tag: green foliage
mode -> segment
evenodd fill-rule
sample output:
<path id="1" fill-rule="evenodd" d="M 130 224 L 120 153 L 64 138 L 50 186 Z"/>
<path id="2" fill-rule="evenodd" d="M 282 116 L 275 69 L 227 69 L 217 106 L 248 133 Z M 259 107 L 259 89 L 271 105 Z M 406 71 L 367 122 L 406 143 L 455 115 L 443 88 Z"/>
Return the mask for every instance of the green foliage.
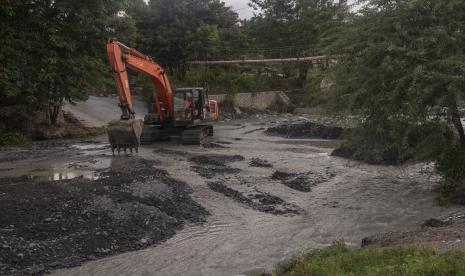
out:
<path id="1" fill-rule="evenodd" d="M 59 110 L 65 101 L 77 101 L 86 99 L 88 91 L 103 89 L 110 81 L 105 53 L 105 43 L 108 37 L 117 36 L 133 37 L 135 32 L 134 25 L 129 17 L 120 15 L 124 8 L 125 0 L 117 0 L 53 1 L 49 0 L 33 1 L 24 0 L 14 1 L 2 1 L 0 9 L 1 48 L 0 57 L 1 62 L 0 71 L 0 105 L 4 106 L 19 105 L 24 106 L 30 114 L 40 110 L 47 110 L 46 114 L 52 123 L 56 123 Z"/>
<path id="2" fill-rule="evenodd" d="M 455 147 L 450 147 L 444 152 L 443 156 L 439 161 L 437 165 L 438 169 L 441 173 L 443 177 L 457 183 L 461 182 L 465 177 L 465 149 L 457 146 Z"/>
<path id="3" fill-rule="evenodd" d="M 350 251 L 341 243 L 336 243 L 326 249 L 314 251 L 297 257 L 278 266 L 273 275 L 313 275 L 317 276 L 332 275 L 344 276 L 361 275 L 400 275 L 416 275 L 420 276 L 427 275 L 465 275 L 465 254 L 462 252 L 455 252 L 437 253 L 432 250 L 410 246 L 411 247 L 389 248 L 384 249 L 372 247 Z"/>
<path id="4" fill-rule="evenodd" d="M 180 0 L 175 1 L 169 0 L 150 0 L 148 6 L 140 2 L 143 0 L 133 0 L 129 13 L 131 17 L 135 20 L 138 30 L 137 48 L 143 52 L 151 55 L 179 79 L 183 79 L 187 68 L 185 63 L 189 58 L 200 57 L 205 58 L 212 54 L 220 44 L 222 36 L 222 30 L 227 28 L 234 29 L 237 25 L 238 20 L 237 14 L 227 7 L 220 0 L 202 0 L 198 1 Z"/>
<path id="5" fill-rule="evenodd" d="M 449 146 L 457 143 L 456 134 L 446 125 L 436 122 L 426 122 L 422 124 L 414 124 L 406 121 L 402 122 L 395 122 L 385 121 L 377 124 L 371 124 L 368 122 L 348 132 L 346 136 L 346 141 L 337 149 L 332 154 L 336 156 L 347 157 L 372 164 L 376 164 L 397 165 L 409 160 L 433 161 L 443 154 L 445 148 Z"/>
<path id="6" fill-rule="evenodd" d="M 174 83 L 178 86 L 201 86 L 207 83 L 211 93 L 226 93 L 249 92 L 266 91 L 280 89 L 286 89 L 288 84 L 287 81 L 256 73 L 245 73 L 245 69 L 241 67 L 231 67 L 227 68 L 215 67 L 210 68 L 193 68 L 187 72 L 185 79 L 181 81 L 178 80 Z"/>
<path id="7" fill-rule="evenodd" d="M 458 114 L 457 103 L 464 96 L 465 78 L 465 58 L 463 48 L 465 41 L 465 4 L 462 0 L 444 1 L 413 0 L 406 1 L 371 0 L 367 6 L 349 20 L 346 30 L 338 35 L 329 49 L 330 52 L 338 54 L 338 64 L 332 72 L 333 85 L 327 95 L 328 107 L 337 112 L 347 112 L 358 115 L 365 130 L 359 134 L 372 137 L 358 137 L 359 140 L 374 140 L 384 151 L 395 152 L 404 155 L 406 135 L 410 126 L 428 126 L 433 120 L 445 120 L 456 129 L 456 133 L 464 134 Z M 427 140 L 423 138 L 434 134 L 425 127 L 422 140 L 417 143 L 425 145 Z M 453 140 L 459 141 L 456 134 Z"/>
<path id="8" fill-rule="evenodd" d="M 23 134 L 15 132 L 8 132 L 6 133 L 1 133 L 0 136 L 0 146 L 4 146 L 15 145 L 30 143 L 30 140 L 23 135 Z"/>
<path id="9" fill-rule="evenodd" d="M 465 204 L 465 148 L 458 146 L 448 146 L 437 163 L 437 169 L 443 179 L 439 188 L 438 189 L 438 198 L 441 203 L 445 204 L 451 202 Z"/>
<path id="10" fill-rule="evenodd" d="M 337 81 L 332 92 L 333 103 L 339 108 L 350 109 L 351 112 L 357 112 L 368 120 L 378 119 L 395 121 L 402 117 L 411 120 L 423 120 L 430 115 L 433 107 L 440 106 L 448 108 L 447 99 L 450 95 L 457 96 L 463 93 L 465 69 L 464 65 L 463 46 L 465 42 L 465 33 L 458 30 L 464 29 L 465 7 L 464 1 L 430 1 L 424 0 L 391 2 L 393 1 L 370 1 L 370 8 L 363 9 L 362 16 L 354 17 L 350 26 L 335 45 L 333 50 L 340 53 L 340 64 L 337 68 L 335 77 Z"/>
<path id="11" fill-rule="evenodd" d="M 285 51 L 289 51 L 291 55 L 299 56 L 312 54 L 318 51 L 326 35 L 338 26 L 342 25 L 344 19 L 348 11 L 348 7 L 344 1 L 312 0 L 251 0 L 252 4 L 259 13 L 259 14 L 244 24 L 249 35 L 254 38 L 254 42 L 262 47 L 268 48 L 273 47 L 283 47 L 281 54 L 286 54 Z M 265 52 L 264 55 L 271 54 Z"/>

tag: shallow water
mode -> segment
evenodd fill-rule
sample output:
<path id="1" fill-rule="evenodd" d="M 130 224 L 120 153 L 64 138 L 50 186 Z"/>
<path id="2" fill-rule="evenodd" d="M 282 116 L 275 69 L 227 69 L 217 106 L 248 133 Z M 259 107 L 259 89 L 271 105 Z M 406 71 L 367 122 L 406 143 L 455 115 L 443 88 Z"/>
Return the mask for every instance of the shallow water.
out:
<path id="1" fill-rule="evenodd" d="M 248 131 L 256 129 L 252 122 L 244 122 L 241 128 L 222 125 L 216 126 L 215 141 L 232 142 L 223 144 L 228 148 L 204 148 L 197 146 L 185 146 L 172 142 L 166 142 L 142 148 L 138 156 L 161 161 L 159 167 L 166 170 L 175 178 L 189 183 L 193 189 L 193 198 L 207 209 L 211 214 L 204 225 L 187 225 L 172 238 L 161 244 L 141 251 L 127 253 L 88 263 L 78 268 L 55 271 L 54 275 L 232 275 L 272 268 L 275 263 L 303 250 L 324 247 L 341 238 L 350 246 L 358 247 L 364 237 L 382 232 L 416 229 L 427 219 L 459 210 L 459 207 L 446 209 L 436 204 L 433 191 L 438 179 L 432 172 L 432 167 L 424 164 L 395 167 L 372 166 L 329 156 L 331 150 L 317 141 L 313 143 L 306 140 L 288 140 L 266 136 L 260 131 L 243 134 Z M 206 185 L 211 181 L 219 181 L 231 188 L 245 194 L 258 192 L 277 196 L 288 203 L 296 205 L 304 211 L 301 215 L 294 216 L 276 215 L 260 212 L 212 190 Z M 192 170 L 193 163 L 187 159 L 191 156 L 204 153 L 229 155 L 240 154 L 246 159 L 228 165 L 241 170 L 239 174 L 216 175 L 213 179 L 205 179 Z M 326 174 L 332 175 L 327 181 L 318 184 L 308 193 L 296 191 L 270 178 L 276 170 L 299 173 Z M 251 158 L 260 158 L 273 164 L 272 168 L 249 167 Z M 119 167 L 130 166 L 130 158 L 120 157 L 113 159 Z"/>
<path id="2" fill-rule="evenodd" d="M 436 204 L 434 190 L 438 178 L 433 172 L 432 165 L 418 164 L 398 167 L 372 166 L 330 156 L 331 146 L 338 143 L 319 140 L 294 140 L 265 136 L 262 131 L 256 131 L 256 121 L 242 121 L 233 126 L 224 123 L 216 126 L 214 141 L 226 148 L 205 148 L 198 146 L 184 146 L 174 142 L 164 142 L 141 148 L 138 156 L 146 159 L 159 160 L 157 167 L 164 169 L 173 177 L 190 184 L 193 190 L 192 197 L 211 213 L 204 225 L 187 225 L 172 238 L 156 246 L 140 251 L 127 253 L 88 263 L 76 268 L 54 271 L 54 275 L 232 275 L 272 268 L 275 263 L 303 250 L 327 246 L 337 239 L 342 239 L 350 246 L 358 247 L 364 237 L 384 232 L 417 229 L 426 219 L 464 210 L 460 207 L 444 208 Z M 106 142 L 106 135 L 92 141 L 33 146 L 29 149 L 19 148 L 0 152 L 0 177 L 29 177 L 39 181 L 67 179 L 82 177 L 91 181 L 99 178 L 103 172 L 110 170 L 123 170 L 132 164 L 132 157 L 123 155 L 113 156 Z M 303 210 L 299 215 L 275 215 L 259 211 L 210 189 L 207 184 L 212 181 L 217 181 L 246 196 L 250 194 L 265 194 L 278 197 L 285 202 Z M 191 167 L 199 165 L 189 161 L 190 157 L 202 154 L 241 155 L 246 159 L 226 165 L 241 171 L 237 174 L 218 174 L 209 179 L 201 177 Z M 326 175 L 325 181 L 317 183 L 310 192 L 299 192 L 270 177 L 276 170 L 312 176 Z M 273 164 L 271 168 L 250 167 L 249 162 L 254 158 L 259 158 Z M 142 198 L 145 193 L 159 191 L 143 186 L 133 192 Z"/>

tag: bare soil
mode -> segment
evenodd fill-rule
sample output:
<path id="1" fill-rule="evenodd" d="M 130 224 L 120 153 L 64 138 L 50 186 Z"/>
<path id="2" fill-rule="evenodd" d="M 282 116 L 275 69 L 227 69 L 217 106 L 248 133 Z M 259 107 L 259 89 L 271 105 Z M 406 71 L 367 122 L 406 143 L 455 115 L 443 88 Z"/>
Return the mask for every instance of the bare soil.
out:
<path id="1" fill-rule="evenodd" d="M 266 160 L 265 160 L 258 158 L 253 158 L 249 163 L 249 164 L 251 167 L 255 167 L 270 168 L 274 166 Z"/>
<path id="2" fill-rule="evenodd" d="M 301 192 L 310 192 L 315 185 L 328 181 L 333 175 L 327 173 L 323 174 L 314 172 L 302 173 L 292 173 L 280 171 L 275 171 L 272 176 L 272 180 L 279 180 L 285 185 L 291 188 Z"/>
<path id="3" fill-rule="evenodd" d="M 259 191 L 255 191 L 247 194 L 247 195 L 243 193 L 233 189 L 219 182 L 209 182 L 208 185 L 210 189 L 232 199 L 237 202 L 245 206 L 249 207 L 253 209 L 261 212 L 268 213 L 276 215 L 298 215 L 303 213 L 303 210 L 297 206 L 286 202 L 282 199 L 276 196 L 265 193 Z"/>
<path id="4" fill-rule="evenodd" d="M 197 165 L 191 168 L 201 176 L 207 178 L 212 178 L 216 175 L 232 174 L 236 174 L 240 173 L 240 170 L 236 168 L 232 168 L 226 165 L 229 163 L 240 161 L 244 161 L 244 157 L 239 155 L 217 155 L 215 154 L 211 155 L 200 155 L 192 157 L 189 160 Z"/>

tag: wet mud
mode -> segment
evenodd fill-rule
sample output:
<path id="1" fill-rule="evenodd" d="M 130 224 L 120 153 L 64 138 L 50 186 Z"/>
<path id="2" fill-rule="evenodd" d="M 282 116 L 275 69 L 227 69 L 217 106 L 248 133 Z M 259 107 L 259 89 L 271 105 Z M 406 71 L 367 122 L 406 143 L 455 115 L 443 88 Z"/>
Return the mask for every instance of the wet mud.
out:
<path id="1" fill-rule="evenodd" d="M 335 175 L 328 173 L 323 174 L 314 172 L 302 173 L 285 172 L 281 171 L 275 171 L 270 179 L 279 180 L 283 184 L 292 189 L 302 192 L 311 192 L 313 187 L 319 184 L 327 181 Z"/>
<path id="2" fill-rule="evenodd" d="M 174 140 L 141 147 L 138 155 L 112 157 L 105 137 L 97 141 L 65 142 L 50 146 L 8 149 L 0 150 L 0 208 L 11 205 L 16 213 L 8 213 L 8 219 L 0 213 L 0 274 L 22 271 L 50 271 L 56 275 L 240 275 L 248 271 L 271 270 L 274 264 L 303 250 L 325 247 L 337 239 L 344 239 L 350 247 L 360 246 L 362 239 L 381 233 L 432 229 L 445 231 L 454 225 L 437 226 L 444 222 L 429 221 L 427 226 L 421 228 L 427 219 L 451 212 L 451 207 L 446 208 L 436 205 L 434 190 L 439 180 L 435 174 L 424 174 L 425 164 L 414 164 L 398 167 L 372 166 L 332 156 L 331 152 L 339 140 L 293 139 L 267 135 L 256 128 L 285 124 L 302 123 L 303 118 L 285 114 L 273 115 L 269 114 L 247 120 L 215 123 L 215 135 L 207 142 L 224 145 L 228 148 L 179 145 Z M 254 161 L 260 164 L 267 162 L 274 167 L 250 165 Z M 75 265 L 86 262 L 77 268 L 56 269 Z M 459 233 L 459 227 L 447 233 Z M 21 222 L 23 215 L 30 220 Z M 68 253 L 62 248 L 69 246 Z M 4 157 L 15 161 L 4 161 Z M 453 208 L 463 211 L 462 207 Z"/>
<path id="3" fill-rule="evenodd" d="M 120 170 L 101 172 L 99 179 L 92 181 L 80 177 L 70 180 L 48 181 L 37 182 L 29 177 L 9 178 L 0 179 L 0 264 L 0 275 L 39 275 L 53 269 L 75 266 L 87 261 L 123 252 L 141 249 L 169 238 L 186 223 L 203 223 L 209 213 L 190 198 L 191 189 L 186 183 L 173 179 L 164 171 L 153 167 L 158 163 L 137 158 L 130 158 L 131 166 Z"/>
<path id="4" fill-rule="evenodd" d="M 209 143 L 203 143 L 202 146 L 204 148 L 215 148 L 217 149 L 228 148 L 228 147 L 221 143 L 207 142 Z"/>
<path id="5" fill-rule="evenodd" d="M 249 166 L 254 167 L 270 168 L 274 166 L 269 162 L 269 161 L 258 158 L 254 158 L 249 162 Z"/>
<path id="6" fill-rule="evenodd" d="M 232 174 L 236 174 L 240 173 L 240 169 L 231 167 L 226 164 L 245 160 L 245 157 L 238 155 L 219 155 L 212 154 L 208 155 L 200 155 L 189 158 L 189 160 L 197 165 L 191 168 L 201 176 L 210 179 L 218 175 Z"/>
<path id="7" fill-rule="evenodd" d="M 342 127 L 328 126 L 311 122 L 304 122 L 306 123 L 286 124 L 282 124 L 278 126 L 269 128 L 264 132 L 268 135 L 288 138 L 299 139 L 305 138 L 322 139 L 339 139 L 345 131 Z"/>
<path id="8" fill-rule="evenodd" d="M 261 192 L 257 191 L 251 193 L 245 194 L 239 191 L 233 189 L 225 185 L 220 182 L 209 182 L 208 185 L 209 188 L 214 191 L 220 193 L 229 198 L 230 198 L 239 203 L 246 206 L 258 211 L 275 215 L 286 215 L 290 216 L 302 214 L 304 211 L 297 206 L 286 202 L 282 199 L 276 196 Z"/>

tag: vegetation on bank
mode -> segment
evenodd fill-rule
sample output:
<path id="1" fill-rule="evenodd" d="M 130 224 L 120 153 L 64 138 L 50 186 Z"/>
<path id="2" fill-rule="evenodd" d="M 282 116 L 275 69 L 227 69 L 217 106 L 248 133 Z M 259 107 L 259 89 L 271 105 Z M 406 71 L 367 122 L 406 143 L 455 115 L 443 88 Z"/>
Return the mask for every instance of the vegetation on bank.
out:
<path id="1" fill-rule="evenodd" d="M 22 134 L 17 132 L 9 132 L 5 133 L 1 133 L 0 136 L 0 146 L 7 146 L 21 144 L 25 144 L 30 143 L 30 139 L 29 139 Z"/>
<path id="2" fill-rule="evenodd" d="M 332 68 L 329 76 L 333 83 L 323 97 L 328 109 L 336 113 L 355 116 L 360 119 L 359 125 L 347 137 L 346 143 L 333 154 L 376 164 L 399 164 L 411 160 L 425 160 L 438 162 L 437 171 L 445 178 L 439 192 L 442 198 L 455 197 L 459 191 L 465 189 L 465 174 L 455 173 L 465 171 L 465 162 L 457 162 L 465 157 L 465 133 L 461 121 L 460 103 L 465 99 L 465 60 L 463 50 L 465 43 L 465 3 L 461 0 L 436 1 L 420 0 L 393 1 L 385 0 L 371 0 L 356 14 L 351 16 L 344 28 L 344 32 L 339 32 L 327 37 L 328 43 L 327 51 L 338 56 L 338 64 Z"/>
<path id="3" fill-rule="evenodd" d="M 340 276 L 365 275 L 375 276 L 396 275 L 400 276 L 447 275 L 465 275 L 465 252 L 452 252 L 438 253 L 432 250 L 413 246 L 386 248 L 371 247 L 353 250 L 347 249 L 343 243 L 337 242 L 330 247 L 297 256 L 278 265 L 272 275 L 281 276 L 302 276 L 306 275 L 323 276 L 331 276 L 336 275 Z"/>

